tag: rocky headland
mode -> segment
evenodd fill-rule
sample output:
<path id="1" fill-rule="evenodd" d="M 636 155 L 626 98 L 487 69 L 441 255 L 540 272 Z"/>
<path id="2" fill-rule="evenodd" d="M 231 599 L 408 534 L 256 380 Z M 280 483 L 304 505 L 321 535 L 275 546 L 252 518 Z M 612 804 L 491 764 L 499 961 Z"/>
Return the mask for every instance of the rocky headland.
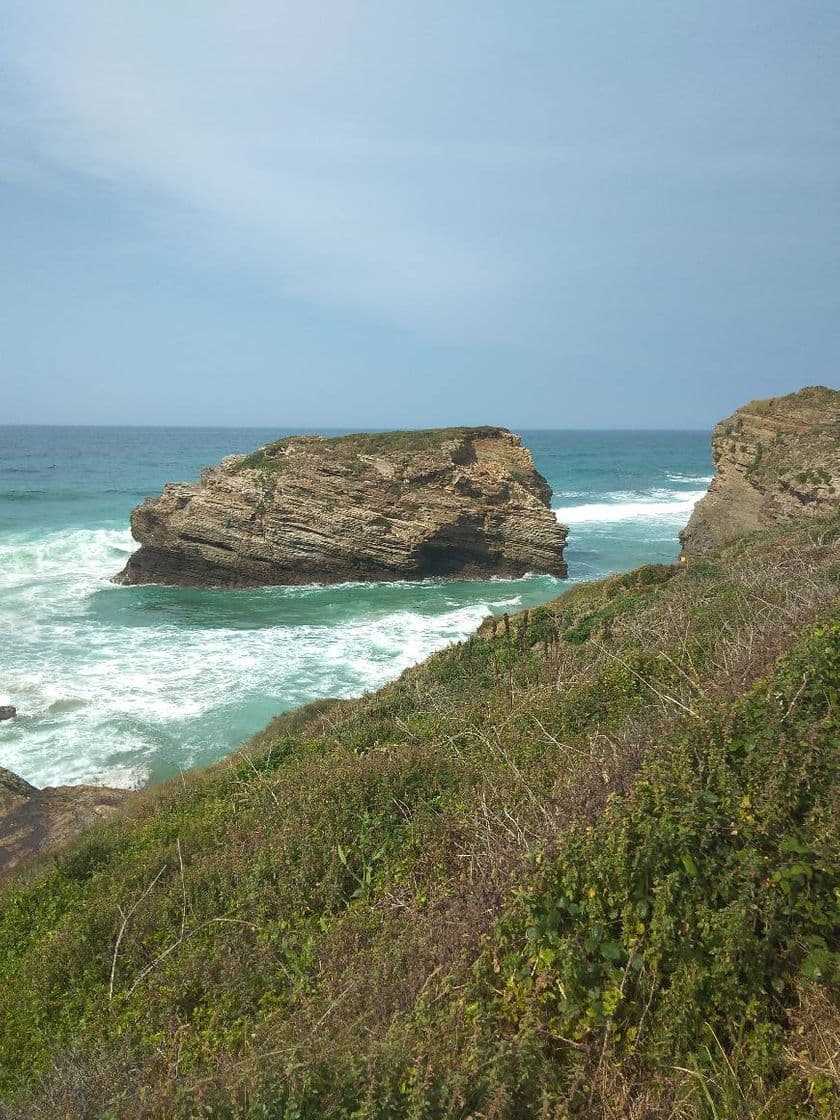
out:
<path id="1" fill-rule="evenodd" d="M 288 437 L 250 454 L 226 457 L 217 467 L 205 470 L 197 484 L 169 483 L 159 497 L 147 499 L 131 513 L 132 533 L 141 546 L 115 580 L 125 584 L 156 582 L 181 585 L 240 586 L 446 577 L 519 576 L 531 571 L 563 577 L 568 573 L 563 557 L 566 533 L 550 509 L 551 490 L 517 435 L 496 426 L 342 436 L 330 439 L 316 436 Z"/>
<path id="2" fill-rule="evenodd" d="M 128 790 L 84 785 L 54 787 L 39 789 L 5 768 L 0 767 L 0 877 L 35 855 L 59 848 L 82 833 L 93 824 L 113 814 L 131 794 Z"/>
<path id="3" fill-rule="evenodd" d="M 752 401 L 715 426 L 712 443 L 715 476 L 705 497 L 698 503 L 680 538 L 686 555 L 699 555 L 715 549 L 743 534 L 782 523 L 829 513 L 840 504 L 840 392 L 824 387 L 808 387 L 786 396 Z"/>

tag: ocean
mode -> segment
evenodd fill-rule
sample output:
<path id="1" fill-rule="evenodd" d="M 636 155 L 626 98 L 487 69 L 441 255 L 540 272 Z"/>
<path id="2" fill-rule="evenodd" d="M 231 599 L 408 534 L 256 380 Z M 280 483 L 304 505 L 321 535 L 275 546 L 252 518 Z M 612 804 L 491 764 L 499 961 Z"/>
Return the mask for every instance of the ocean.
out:
<path id="1" fill-rule="evenodd" d="M 468 636 L 486 615 L 533 606 L 561 592 L 565 586 L 648 562 L 673 560 L 679 551 L 676 536 L 709 482 L 711 469 L 708 432 L 521 432 L 553 490 L 556 515 L 569 526 L 567 582 L 536 575 L 517 580 L 402 582 L 246 590 L 119 587 L 110 582 L 135 546 L 128 527 L 130 509 L 168 481 L 196 479 L 200 469 L 233 452 L 246 452 L 293 430 L 140 428 L 0 427 L 0 703 L 15 704 L 19 717 L 0 725 L 0 763 L 37 785 L 90 782 L 135 788 L 219 759 L 278 714 L 321 696 L 350 697 L 378 687 L 439 648 Z"/>

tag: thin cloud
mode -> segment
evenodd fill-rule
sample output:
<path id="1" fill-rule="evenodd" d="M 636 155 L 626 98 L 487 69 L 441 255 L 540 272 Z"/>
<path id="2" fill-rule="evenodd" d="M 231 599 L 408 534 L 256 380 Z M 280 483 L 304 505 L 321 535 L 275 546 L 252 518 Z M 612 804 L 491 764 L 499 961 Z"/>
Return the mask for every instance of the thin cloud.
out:
<path id="1" fill-rule="evenodd" d="M 92 177 L 113 188 L 112 196 L 146 213 L 151 233 L 168 246 L 175 239 L 203 263 L 267 271 L 273 291 L 475 343 L 514 342 L 520 351 L 588 348 L 610 302 L 619 314 L 642 272 L 650 289 L 643 311 L 675 290 L 675 280 L 713 249 L 729 262 L 762 246 L 801 244 L 815 236 L 809 223 L 838 174 L 816 78 L 782 85 L 777 76 L 788 42 L 772 36 L 773 14 L 767 15 L 762 51 L 754 50 L 753 17 L 727 20 L 724 38 L 715 10 L 701 16 L 662 11 L 654 18 L 537 4 L 524 19 L 508 5 L 326 0 L 158 6 L 40 0 L 7 14 L 0 51 L 0 129 L 5 135 L 0 178 L 71 190 Z M 792 53 L 813 69 L 807 35 Z"/>
<path id="2" fill-rule="evenodd" d="M 342 134 L 347 105 L 323 108 L 306 104 L 316 80 L 353 49 L 357 34 L 337 15 L 332 35 L 314 35 L 311 20 L 269 18 L 259 5 L 234 19 L 230 11 L 198 29 L 153 12 L 84 4 L 68 9 L 56 4 L 49 20 L 24 17 L 18 24 L 14 55 L 19 97 L 29 117 L 30 141 L 37 158 L 61 168 L 105 180 L 131 193 L 151 191 L 171 200 L 175 225 L 203 243 L 274 269 L 286 290 L 312 299 L 351 304 L 404 321 L 428 321 L 446 325 L 493 320 L 516 278 L 500 259 L 462 229 L 461 215 L 447 213 L 446 187 L 451 150 L 437 156 L 440 183 L 427 159 L 422 171 L 427 193 L 417 193 L 418 157 L 430 155 L 405 143 Z M 190 55 L 189 31 L 199 31 L 204 45 L 197 60 Z M 319 7 L 325 24 L 343 6 Z M 28 164 L 21 156 L 8 162 L 12 168 Z"/>

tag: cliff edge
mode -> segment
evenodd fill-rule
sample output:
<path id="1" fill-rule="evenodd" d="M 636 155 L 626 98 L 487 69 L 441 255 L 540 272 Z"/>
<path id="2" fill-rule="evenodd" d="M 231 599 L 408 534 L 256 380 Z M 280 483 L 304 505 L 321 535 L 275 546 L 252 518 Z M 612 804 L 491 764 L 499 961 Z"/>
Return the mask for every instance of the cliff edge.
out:
<path id="1" fill-rule="evenodd" d="M 250 586 L 450 576 L 520 576 L 531 570 L 563 577 L 568 573 L 563 557 L 566 533 L 549 508 L 551 490 L 518 437 L 502 427 L 476 427 L 330 437 L 304 436 L 284 438 L 247 456 L 229 456 L 194 484 L 169 483 L 159 497 L 147 499 L 131 513 L 132 533 L 141 545 L 115 580 L 127 584 L 154 582 L 184 585 Z"/>
<path id="2" fill-rule="evenodd" d="M 715 475 L 706 495 L 698 504 L 680 538 L 686 555 L 698 555 L 720 547 L 740 535 L 777 524 L 829 513 L 840 504 L 840 392 L 824 387 L 808 387 L 786 396 L 754 401 L 742 407 L 715 427 L 712 442 Z"/>

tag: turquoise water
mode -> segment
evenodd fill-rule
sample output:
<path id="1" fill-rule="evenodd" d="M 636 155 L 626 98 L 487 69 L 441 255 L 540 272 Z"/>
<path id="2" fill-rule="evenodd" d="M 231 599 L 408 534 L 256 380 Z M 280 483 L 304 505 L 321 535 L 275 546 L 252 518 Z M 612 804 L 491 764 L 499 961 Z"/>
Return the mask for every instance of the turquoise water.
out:
<path id="1" fill-rule="evenodd" d="M 110 581 L 134 546 L 127 524 L 132 507 L 171 480 L 189 480 L 227 453 L 248 450 L 286 433 L 278 430 L 0 427 L 0 703 L 16 704 L 20 717 L 0 726 L 0 762 L 38 785 L 88 781 L 137 786 L 219 758 L 278 713 L 320 696 L 353 696 L 377 687 L 438 648 L 468 635 L 486 615 L 536 604 L 560 592 L 565 584 L 548 577 L 483 581 L 437 581 L 235 591 L 114 586 Z M 672 560 L 679 550 L 676 536 L 711 476 L 708 432 L 526 432 L 523 438 L 552 487 L 558 517 L 570 526 L 567 555 L 571 582 L 591 579 L 647 561 Z"/>

